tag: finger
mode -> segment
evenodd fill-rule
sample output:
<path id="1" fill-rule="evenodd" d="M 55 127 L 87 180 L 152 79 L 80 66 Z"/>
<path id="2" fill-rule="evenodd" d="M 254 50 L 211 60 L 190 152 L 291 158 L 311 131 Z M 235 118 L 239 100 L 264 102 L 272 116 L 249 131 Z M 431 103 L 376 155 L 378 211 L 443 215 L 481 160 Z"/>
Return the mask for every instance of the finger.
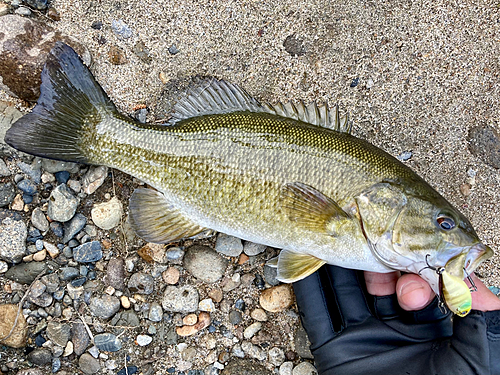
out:
<path id="1" fill-rule="evenodd" d="M 400 276 L 400 272 L 380 273 L 365 271 L 364 274 L 367 289 L 368 293 L 374 296 L 385 296 L 393 294 L 396 292 L 396 283 Z"/>
<path id="2" fill-rule="evenodd" d="M 476 275 L 473 272 L 471 276 L 478 291 L 472 292 L 472 309 L 482 311 L 487 311 L 500 310 L 500 299 L 486 287 Z M 470 287 L 470 284 L 468 280 L 465 281 Z"/>
<path id="3" fill-rule="evenodd" d="M 398 279 L 396 286 L 396 291 L 400 305 L 404 310 L 411 311 L 419 310 L 427 306 L 432 301 L 435 296 L 429 284 L 419 276 L 415 274 L 405 274 Z"/>

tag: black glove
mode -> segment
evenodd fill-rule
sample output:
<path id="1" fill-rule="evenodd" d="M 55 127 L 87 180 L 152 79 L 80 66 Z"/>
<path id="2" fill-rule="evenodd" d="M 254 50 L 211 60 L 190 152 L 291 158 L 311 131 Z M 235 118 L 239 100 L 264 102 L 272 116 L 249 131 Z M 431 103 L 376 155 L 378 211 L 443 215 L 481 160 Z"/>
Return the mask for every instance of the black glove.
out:
<path id="1" fill-rule="evenodd" d="M 440 312 L 437 299 L 421 311 L 407 312 L 400 308 L 395 295 L 375 297 L 368 294 L 362 271 L 355 271 L 333 266 L 324 266 L 318 271 L 293 285 L 302 322 L 311 342 L 311 350 L 320 375 L 345 375 L 440 374 L 480 374 L 500 374 L 500 311 L 483 312 L 472 310 L 466 318 L 452 317 L 451 313 Z"/>

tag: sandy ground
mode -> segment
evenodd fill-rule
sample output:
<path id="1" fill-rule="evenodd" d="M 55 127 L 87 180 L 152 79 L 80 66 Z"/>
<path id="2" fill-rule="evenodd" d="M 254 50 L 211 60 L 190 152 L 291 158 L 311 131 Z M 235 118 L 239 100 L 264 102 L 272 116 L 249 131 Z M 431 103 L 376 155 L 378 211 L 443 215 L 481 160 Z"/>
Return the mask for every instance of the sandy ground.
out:
<path id="1" fill-rule="evenodd" d="M 411 150 L 412 158 L 406 162 L 470 218 L 482 240 L 498 252 L 500 248 L 500 204 L 499 171 L 483 162 L 485 155 L 474 156 L 468 149 L 468 133 L 475 126 L 491 126 L 498 129 L 498 74 L 499 10 L 497 2 L 419 1 L 339 1 L 313 0 L 293 2 L 267 1 L 193 1 L 141 0 L 123 1 L 103 0 L 98 2 L 54 0 L 51 4 L 61 13 L 61 20 L 52 25 L 78 39 L 90 49 L 94 59 L 92 71 L 120 109 L 130 114 L 136 105 L 146 104 L 151 110 L 150 120 L 161 119 L 168 107 L 164 98 L 171 97 L 161 80 L 182 80 L 195 75 L 211 75 L 239 84 L 260 100 L 273 102 L 294 99 L 340 102 L 351 116 L 355 133 L 395 155 Z M 500 256 L 496 256 L 479 270 L 489 284 L 500 285 Z M 121 47 L 128 61 L 122 65 L 112 65 L 108 53 L 112 46 Z M 112 31 L 112 22 L 120 20 L 130 28 L 132 36 L 124 39 Z M 141 60 L 133 51 L 139 41 L 145 45 L 151 57 L 149 62 Z M 468 197 L 461 193 L 459 187 L 468 182 L 472 187 Z M 100 31 L 90 27 L 96 21 L 103 22 Z M 168 50 L 174 44 L 179 52 L 173 56 Z M 358 85 L 350 87 L 357 78 Z"/>

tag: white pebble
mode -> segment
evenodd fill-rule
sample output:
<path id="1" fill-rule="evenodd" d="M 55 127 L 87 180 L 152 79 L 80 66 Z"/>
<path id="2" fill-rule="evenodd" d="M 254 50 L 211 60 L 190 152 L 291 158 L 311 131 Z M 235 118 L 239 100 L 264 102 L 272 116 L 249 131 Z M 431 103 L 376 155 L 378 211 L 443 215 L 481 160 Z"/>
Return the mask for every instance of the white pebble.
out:
<path id="1" fill-rule="evenodd" d="M 147 335 L 138 335 L 136 340 L 138 345 L 140 346 L 144 346 L 149 345 L 152 341 L 152 337 Z"/>

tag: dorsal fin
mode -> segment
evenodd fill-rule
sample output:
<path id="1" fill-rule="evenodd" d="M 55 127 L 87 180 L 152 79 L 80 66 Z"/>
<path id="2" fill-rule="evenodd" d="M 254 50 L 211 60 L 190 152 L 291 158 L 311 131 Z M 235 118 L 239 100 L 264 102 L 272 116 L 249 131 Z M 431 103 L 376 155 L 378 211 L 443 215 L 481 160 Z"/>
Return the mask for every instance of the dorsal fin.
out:
<path id="1" fill-rule="evenodd" d="M 193 117 L 206 115 L 228 113 L 238 111 L 260 112 L 268 113 L 297 120 L 338 131 L 350 133 L 351 129 L 346 115 L 340 117 L 338 104 L 334 109 L 329 109 L 327 102 L 320 105 L 314 102 L 307 105 L 302 102 L 295 103 L 291 101 L 284 104 L 280 102 L 275 105 L 267 103 L 263 105 L 257 100 L 249 95 L 245 90 L 234 84 L 214 78 L 206 78 L 191 84 L 174 106 L 171 112 L 171 117 L 165 125 L 173 125 L 182 120 Z"/>

